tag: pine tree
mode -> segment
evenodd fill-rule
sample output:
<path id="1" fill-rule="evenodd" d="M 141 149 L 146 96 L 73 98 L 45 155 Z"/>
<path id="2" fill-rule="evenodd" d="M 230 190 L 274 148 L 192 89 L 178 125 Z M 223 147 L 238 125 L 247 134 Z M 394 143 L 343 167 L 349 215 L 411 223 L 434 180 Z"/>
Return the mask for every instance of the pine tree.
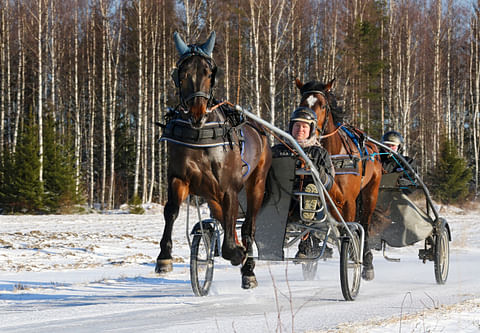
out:
<path id="1" fill-rule="evenodd" d="M 55 123 L 52 118 L 46 120 L 44 128 L 45 162 L 44 166 L 45 194 L 45 204 L 50 212 L 58 212 L 64 209 L 67 209 L 80 202 L 80 197 L 76 194 L 75 157 L 73 151 L 69 142 L 68 138 L 56 138 Z M 60 141 L 64 141 L 67 143 L 62 145 Z"/>
<path id="2" fill-rule="evenodd" d="M 438 162 L 434 171 L 432 179 L 434 179 L 436 184 L 433 188 L 433 193 L 435 198 L 446 204 L 453 203 L 459 203 L 467 197 L 468 193 L 468 184 L 472 177 L 471 169 L 467 167 L 466 162 L 463 158 L 459 157 L 455 145 L 446 139 L 443 144 Z"/>
<path id="3" fill-rule="evenodd" d="M 38 155 L 39 148 L 38 137 L 38 126 L 32 124 L 34 119 L 30 116 L 25 123 L 25 127 L 20 136 L 19 142 L 15 153 L 5 157 L 3 169 L 3 176 L 4 180 L 0 189 L 1 196 L 0 205 L 7 212 L 23 212 L 36 213 L 44 211 L 44 204 L 43 185 L 39 178 L 40 163 Z"/>

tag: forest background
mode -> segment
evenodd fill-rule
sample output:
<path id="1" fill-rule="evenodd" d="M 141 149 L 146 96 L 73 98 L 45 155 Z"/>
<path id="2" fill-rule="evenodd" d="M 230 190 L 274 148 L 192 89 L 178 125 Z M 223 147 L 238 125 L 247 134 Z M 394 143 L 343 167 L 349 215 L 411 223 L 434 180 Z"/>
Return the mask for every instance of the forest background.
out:
<path id="1" fill-rule="evenodd" d="M 404 153 L 414 158 L 429 187 L 438 186 L 432 173 L 440 163 L 443 147 L 454 147 L 453 155 L 463 160 L 472 172 L 465 174 L 469 192 L 475 199 L 478 193 L 480 121 L 480 39 L 478 2 L 445 0 L 232 0 L 0 0 L 0 209 L 6 211 L 36 211 L 55 200 L 54 211 L 64 204 L 85 200 L 91 208 L 98 204 L 101 209 L 113 209 L 136 198 L 140 202 L 166 202 L 167 145 L 158 141 L 162 131 L 154 122 L 162 122 L 168 107 L 175 107 L 178 102 L 177 92 L 170 75 L 178 58 L 172 36 L 177 30 L 187 43 L 203 43 L 212 30 L 216 31 L 217 39 L 213 54 L 220 71 L 216 78 L 215 97 L 239 104 L 281 128 L 285 128 L 291 113 L 301 100 L 293 79 L 328 81 L 335 78 L 335 92 L 348 116 L 346 122 L 362 128 L 373 138 L 380 139 L 383 133 L 391 129 L 399 131 L 405 139 Z"/>

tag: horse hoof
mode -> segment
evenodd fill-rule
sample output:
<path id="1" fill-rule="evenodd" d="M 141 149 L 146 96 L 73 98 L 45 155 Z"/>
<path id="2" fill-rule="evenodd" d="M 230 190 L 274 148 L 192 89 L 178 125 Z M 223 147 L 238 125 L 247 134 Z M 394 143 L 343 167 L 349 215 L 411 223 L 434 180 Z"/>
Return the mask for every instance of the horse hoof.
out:
<path id="1" fill-rule="evenodd" d="M 237 266 L 243 263 L 244 260 L 243 257 L 240 257 L 236 256 L 230 259 L 231 263 L 233 266 Z"/>
<path id="2" fill-rule="evenodd" d="M 364 268 L 362 271 L 362 278 L 367 281 L 370 281 L 374 279 L 374 272 L 373 268 L 369 269 Z"/>
<path id="3" fill-rule="evenodd" d="M 233 266 L 237 266 L 244 263 L 246 259 L 246 256 L 244 252 L 241 248 L 237 248 L 233 255 L 230 259 L 230 261 Z"/>
<path id="4" fill-rule="evenodd" d="M 244 276 L 246 275 L 242 276 L 242 288 L 245 289 L 252 289 L 258 286 L 258 283 L 255 276 Z"/>
<path id="5" fill-rule="evenodd" d="M 156 264 L 155 271 L 158 274 L 164 274 L 172 271 L 173 269 L 172 260 L 170 259 L 159 259 Z"/>

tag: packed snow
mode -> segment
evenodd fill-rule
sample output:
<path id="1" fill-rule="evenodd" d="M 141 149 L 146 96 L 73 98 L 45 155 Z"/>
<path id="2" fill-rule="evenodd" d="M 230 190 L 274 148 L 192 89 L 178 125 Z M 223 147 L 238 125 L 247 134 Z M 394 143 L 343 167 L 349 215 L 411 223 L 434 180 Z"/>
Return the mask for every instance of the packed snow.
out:
<path id="1" fill-rule="evenodd" d="M 320 262 L 315 281 L 304 281 L 301 266 L 290 262 L 257 261 L 256 272 L 259 286 L 252 290 L 242 290 L 239 268 L 216 258 L 213 284 L 207 297 L 195 297 L 190 287 L 189 252 L 186 231 L 186 209 L 184 205 L 174 228 L 174 271 L 161 277 L 153 272 L 164 223 L 161 206 L 151 205 L 144 216 L 115 212 L 108 214 L 22 216 L 0 216 L 0 332 L 9 332 L 195 332 L 480 332 L 480 210 L 442 209 L 440 214 L 447 218 L 453 237 L 450 247 L 450 272 L 446 285 L 436 285 L 433 262 L 422 263 L 418 258 L 418 249 L 423 246 L 422 242 L 410 247 L 388 249 L 388 256 L 401 259 L 398 263 L 386 261 L 378 250 L 374 252 L 375 280 L 368 282 L 362 281 L 358 298 L 352 302 L 344 302 L 340 287 L 338 250 L 334 254 L 334 258 Z M 198 211 L 190 208 L 190 229 Z M 207 207 L 201 207 L 202 218 L 208 215 Z"/>

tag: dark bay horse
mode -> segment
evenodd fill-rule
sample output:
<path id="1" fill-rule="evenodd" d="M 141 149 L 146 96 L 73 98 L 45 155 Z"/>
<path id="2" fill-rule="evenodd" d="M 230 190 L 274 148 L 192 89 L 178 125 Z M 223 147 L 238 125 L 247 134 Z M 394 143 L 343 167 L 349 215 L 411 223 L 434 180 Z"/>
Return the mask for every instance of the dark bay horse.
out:
<path id="1" fill-rule="evenodd" d="M 312 109 L 317 113 L 319 137 L 322 144 L 330 154 L 335 167 L 335 182 L 337 186 L 333 186 L 330 194 L 345 221 L 355 221 L 358 217 L 366 233 L 365 239 L 362 277 L 367 280 L 374 279 L 373 257 L 368 244 L 368 232 L 370 221 L 376 205 L 379 187 L 382 174 L 382 167 L 379 159 L 377 146 L 369 142 L 362 142 L 362 132 L 352 127 L 338 123 L 339 115 L 335 97 L 331 92 L 334 80 L 325 84 L 315 81 L 311 81 L 304 84 L 296 78 L 296 85 L 302 94 L 301 105 Z"/>
<path id="2" fill-rule="evenodd" d="M 220 222 L 224 231 L 224 240 L 222 246 L 222 256 L 234 265 L 242 265 L 242 287 L 246 289 L 255 287 L 257 283 L 253 270 L 255 265 L 254 260 L 248 256 L 253 245 L 255 230 L 255 219 L 263 200 L 266 177 L 271 164 L 271 152 L 265 133 L 256 125 L 241 119 L 236 111 L 215 102 L 212 95 L 216 71 L 216 65 L 211 55 L 215 41 L 215 31 L 203 45 L 186 45 L 178 33 L 174 34 L 175 44 L 180 57 L 172 76 L 179 92 L 181 104 L 171 116 L 161 139 L 168 141 L 168 198 L 164 210 L 165 226 L 160 245 L 161 250 L 156 262 L 156 273 L 164 273 L 172 270 L 172 231 L 174 222 L 178 215 L 179 207 L 189 194 L 201 196 L 207 201 L 212 215 Z M 235 228 L 239 209 L 238 194 L 244 186 L 247 194 L 247 208 L 246 217 L 241 230 L 243 245 L 238 242 Z"/>

